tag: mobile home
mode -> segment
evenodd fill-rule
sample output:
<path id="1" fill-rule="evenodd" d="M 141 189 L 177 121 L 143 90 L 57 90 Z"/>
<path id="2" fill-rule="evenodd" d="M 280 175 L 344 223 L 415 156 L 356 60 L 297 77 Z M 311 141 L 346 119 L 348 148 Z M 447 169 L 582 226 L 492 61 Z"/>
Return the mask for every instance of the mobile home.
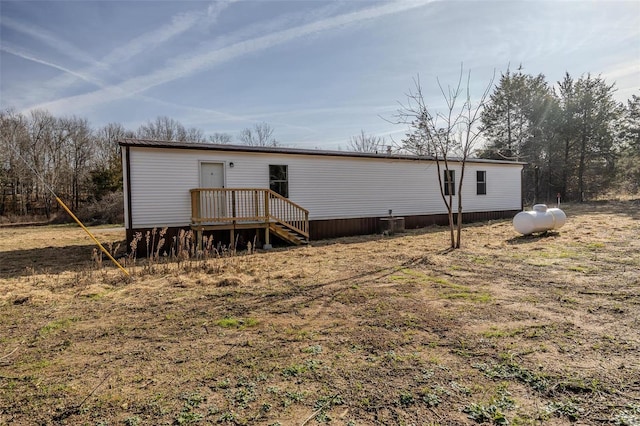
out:
<path id="1" fill-rule="evenodd" d="M 296 244 L 324 238 L 379 232 L 382 220 L 391 215 L 404 218 L 405 227 L 414 228 L 447 223 L 446 210 L 440 194 L 437 164 L 433 158 L 385 153 L 364 153 L 273 147 L 259 147 L 127 139 L 121 141 L 125 200 L 125 222 L 128 240 L 132 239 L 135 233 L 153 228 L 191 229 L 197 232 L 255 230 L 261 243 L 268 243 L 273 236 L 290 243 Z M 503 161 L 472 159 L 467 161 L 463 188 L 464 218 L 466 222 L 512 217 L 522 209 L 521 174 L 523 163 Z M 454 160 L 450 165 L 452 173 L 441 180 L 451 179 L 456 187 L 460 176 L 460 164 Z"/>

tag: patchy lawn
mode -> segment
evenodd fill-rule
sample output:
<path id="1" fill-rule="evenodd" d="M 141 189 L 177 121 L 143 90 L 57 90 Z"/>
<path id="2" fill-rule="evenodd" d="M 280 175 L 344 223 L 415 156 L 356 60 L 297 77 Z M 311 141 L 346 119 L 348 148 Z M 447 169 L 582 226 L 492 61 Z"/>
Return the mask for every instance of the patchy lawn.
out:
<path id="1" fill-rule="evenodd" d="M 569 222 L 559 231 L 536 237 L 519 237 L 507 220 L 465 227 L 462 250 L 446 253 L 447 229 L 434 227 L 391 237 L 372 236 L 317 242 L 307 247 L 199 261 L 130 266 L 134 279 L 129 282 L 105 261 L 101 270 L 91 261 L 92 245 L 79 229 L 67 227 L 0 229 L 0 425 L 62 424 L 111 425 L 233 424 L 272 425 L 472 424 L 478 422 L 501 424 L 640 424 L 640 202 L 628 201 L 565 207 Z M 105 243 L 123 239 L 122 230 L 97 229 L 96 234 Z"/>

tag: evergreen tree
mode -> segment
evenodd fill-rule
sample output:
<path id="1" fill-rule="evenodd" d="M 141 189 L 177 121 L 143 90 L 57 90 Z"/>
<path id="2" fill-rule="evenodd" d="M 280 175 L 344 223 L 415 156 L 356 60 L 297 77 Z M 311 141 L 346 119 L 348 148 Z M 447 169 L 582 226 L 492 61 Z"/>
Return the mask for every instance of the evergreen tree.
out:
<path id="1" fill-rule="evenodd" d="M 619 184 L 618 186 L 621 191 L 631 193 L 636 193 L 640 192 L 640 96 L 634 95 L 627 103 L 622 113 L 619 131 L 619 148 L 621 153 L 619 162 L 616 167 Z"/>
<path id="2" fill-rule="evenodd" d="M 549 155 L 548 157 L 549 144 L 555 142 L 556 130 L 555 122 L 559 108 L 557 100 L 542 74 L 535 76 L 525 74 L 520 70 L 514 74 L 508 70 L 502 76 L 481 116 L 482 126 L 488 143 L 484 149 L 479 152 L 479 157 L 523 161 L 527 162 L 524 175 L 525 199 L 536 201 L 540 199 L 543 180 L 548 185 Z"/>
<path id="3" fill-rule="evenodd" d="M 574 107 L 572 111 L 572 118 L 576 131 L 575 150 L 578 157 L 577 172 L 577 199 L 582 202 L 587 195 L 594 195 L 603 194 L 613 181 L 614 176 L 616 155 L 614 140 L 614 125 L 621 111 L 620 107 L 613 98 L 614 84 L 609 85 L 600 77 L 593 78 L 590 74 L 579 79 L 574 86 Z"/>
<path id="4" fill-rule="evenodd" d="M 560 107 L 557 119 L 557 135 L 558 139 L 549 155 L 556 160 L 554 162 L 555 166 L 551 170 L 552 176 L 551 181 L 554 189 L 560 194 L 562 198 L 575 198 L 575 194 L 571 194 L 571 190 L 574 186 L 570 182 L 575 173 L 576 156 L 573 148 L 577 137 L 577 121 L 574 119 L 576 107 L 574 81 L 570 75 L 566 73 L 564 79 L 558 83 L 558 89 L 559 103 Z"/>

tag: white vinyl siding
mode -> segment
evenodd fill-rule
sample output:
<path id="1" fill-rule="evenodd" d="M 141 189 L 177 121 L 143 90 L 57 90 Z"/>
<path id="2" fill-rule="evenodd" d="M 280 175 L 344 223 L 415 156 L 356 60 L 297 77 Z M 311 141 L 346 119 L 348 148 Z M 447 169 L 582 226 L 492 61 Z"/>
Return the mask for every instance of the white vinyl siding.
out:
<path id="1" fill-rule="evenodd" d="M 427 161 L 268 153 L 231 152 L 179 149 L 130 147 L 131 170 L 132 224 L 134 228 L 161 226 L 187 226 L 190 222 L 190 190 L 199 186 L 199 163 L 204 162 L 223 162 L 227 188 L 269 188 L 269 165 L 287 165 L 289 198 L 310 211 L 309 220 L 385 216 L 391 208 L 395 216 L 446 213 L 439 191 L 436 163 Z M 520 178 L 522 164 L 467 163 L 463 188 L 463 204 L 465 212 L 484 211 L 517 210 L 521 209 Z M 476 170 L 487 170 L 487 195 L 476 196 Z M 454 167 L 457 181 L 461 175 L 458 168 Z M 235 167 L 228 167 L 232 161 Z"/>

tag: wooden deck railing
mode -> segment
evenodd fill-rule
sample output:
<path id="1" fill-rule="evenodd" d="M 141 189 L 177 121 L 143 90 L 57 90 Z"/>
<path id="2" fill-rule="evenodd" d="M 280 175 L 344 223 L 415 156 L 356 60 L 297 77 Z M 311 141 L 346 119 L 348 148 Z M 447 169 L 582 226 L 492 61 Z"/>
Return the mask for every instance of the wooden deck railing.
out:
<path id="1" fill-rule="evenodd" d="M 193 225 L 219 225 L 231 223 L 250 223 L 254 222 L 271 223 L 278 223 L 308 238 L 309 234 L 308 211 L 297 204 L 269 189 L 259 188 L 198 188 L 190 190 L 191 196 L 191 220 Z"/>

